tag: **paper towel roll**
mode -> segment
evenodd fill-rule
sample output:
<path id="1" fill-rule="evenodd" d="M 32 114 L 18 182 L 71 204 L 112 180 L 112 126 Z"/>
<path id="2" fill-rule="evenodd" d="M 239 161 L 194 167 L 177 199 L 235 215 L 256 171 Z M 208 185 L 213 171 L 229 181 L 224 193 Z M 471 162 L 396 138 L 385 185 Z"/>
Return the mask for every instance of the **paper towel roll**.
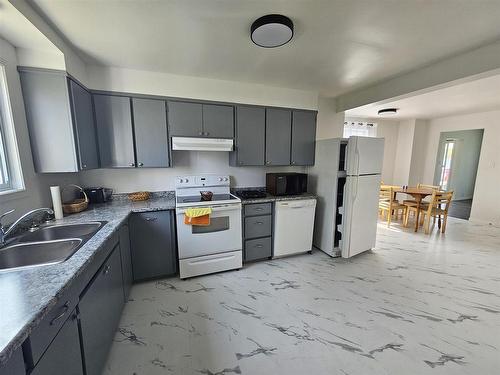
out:
<path id="1" fill-rule="evenodd" d="M 50 189 L 52 200 L 53 205 L 53 209 L 55 216 L 55 220 L 61 219 L 63 218 L 63 214 L 61 196 L 61 191 L 59 186 L 51 186 Z"/>

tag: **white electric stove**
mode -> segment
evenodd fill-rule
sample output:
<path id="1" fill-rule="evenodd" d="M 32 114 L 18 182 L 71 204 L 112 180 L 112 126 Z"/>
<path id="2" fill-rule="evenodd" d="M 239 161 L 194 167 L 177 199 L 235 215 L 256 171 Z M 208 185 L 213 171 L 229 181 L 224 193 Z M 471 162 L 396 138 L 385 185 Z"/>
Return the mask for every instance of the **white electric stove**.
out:
<path id="1" fill-rule="evenodd" d="M 238 269 L 242 267 L 242 236 L 241 213 L 241 200 L 230 192 L 230 177 L 226 175 L 216 175 L 209 174 L 194 176 L 181 176 L 176 178 L 176 212 L 180 278 L 185 278 L 233 269 Z M 196 226 L 184 224 L 184 212 L 191 207 L 212 207 L 209 226 Z M 213 195 L 210 201 L 202 200 L 200 191 L 211 191 Z"/>

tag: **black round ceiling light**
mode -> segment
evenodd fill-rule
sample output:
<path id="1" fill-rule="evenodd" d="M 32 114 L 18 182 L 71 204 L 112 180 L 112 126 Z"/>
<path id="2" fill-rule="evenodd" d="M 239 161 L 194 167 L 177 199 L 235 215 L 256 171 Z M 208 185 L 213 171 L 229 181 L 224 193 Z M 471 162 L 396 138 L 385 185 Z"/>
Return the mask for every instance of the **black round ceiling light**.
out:
<path id="1" fill-rule="evenodd" d="M 378 115 L 395 115 L 397 113 L 398 109 L 396 108 L 386 108 L 378 111 Z"/>
<path id="2" fill-rule="evenodd" d="M 273 48 L 281 46 L 287 43 L 292 39 L 294 31 L 293 23 L 291 19 L 285 16 L 277 14 L 270 14 L 259 18 L 252 23 L 251 30 L 251 39 L 258 46 L 266 48 Z"/>

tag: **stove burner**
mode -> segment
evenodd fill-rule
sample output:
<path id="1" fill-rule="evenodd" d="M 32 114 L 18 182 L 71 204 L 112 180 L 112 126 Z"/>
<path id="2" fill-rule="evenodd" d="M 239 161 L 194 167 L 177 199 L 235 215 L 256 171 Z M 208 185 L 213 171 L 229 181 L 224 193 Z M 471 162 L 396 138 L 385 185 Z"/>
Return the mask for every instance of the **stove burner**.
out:
<path id="1" fill-rule="evenodd" d="M 241 191 L 237 191 L 235 194 L 241 198 L 245 199 L 262 198 L 263 198 L 267 196 L 267 194 L 265 191 L 259 190 L 243 190 Z"/>

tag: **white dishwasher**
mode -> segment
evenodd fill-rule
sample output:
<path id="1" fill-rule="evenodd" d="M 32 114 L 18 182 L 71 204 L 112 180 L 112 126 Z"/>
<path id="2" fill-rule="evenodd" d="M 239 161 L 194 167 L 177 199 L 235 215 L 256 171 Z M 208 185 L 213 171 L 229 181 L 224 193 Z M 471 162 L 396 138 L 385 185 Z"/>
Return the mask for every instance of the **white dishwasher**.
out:
<path id="1" fill-rule="evenodd" d="M 312 244 L 316 199 L 304 199 L 302 200 L 277 201 L 275 205 L 274 238 L 274 257 L 280 257 L 294 254 L 307 252 L 312 250 Z"/>

